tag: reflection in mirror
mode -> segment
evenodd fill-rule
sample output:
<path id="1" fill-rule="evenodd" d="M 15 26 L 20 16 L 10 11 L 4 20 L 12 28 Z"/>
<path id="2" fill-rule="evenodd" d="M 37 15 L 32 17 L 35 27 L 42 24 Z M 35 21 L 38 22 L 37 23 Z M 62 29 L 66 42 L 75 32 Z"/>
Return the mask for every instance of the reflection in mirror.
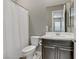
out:
<path id="1" fill-rule="evenodd" d="M 55 10 L 57 11 L 52 11 L 52 22 L 53 20 L 52 25 L 53 27 L 52 28 L 54 32 L 64 32 L 64 23 L 63 14 L 63 10 Z"/>
<path id="2" fill-rule="evenodd" d="M 48 25 L 50 33 L 51 32 L 65 32 L 65 25 L 64 12 L 64 4 L 62 4 L 58 5 L 49 7 L 47 7 L 49 18 L 50 19 L 52 19 L 48 21 Z"/>
<path id="3" fill-rule="evenodd" d="M 66 16 L 66 20 L 65 18 L 66 22 L 65 20 L 66 24 L 66 32 L 74 32 L 74 2 L 70 2 L 69 5 L 67 2 L 66 5 L 66 10 L 67 14 L 64 16 Z M 67 7 L 67 6 L 71 6 L 69 7 Z"/>
<path id="4" fill-rule="evenodd" d="M 74 20 L 75 15 L 74 4 L 73 2 L 71 5 L 70 11 L 70 15 L 71 25 L 71 32 L 74 32 L 74 24 L 75 18 Z"/>
<path id="5" fill-rule="evenodd" d="M 48 20 L 48 31 L 51 32 L 74 32 L 74 1 L 71 1 L 67 2 L 63 4 L 52 6 L 47 7 L 48 17 L 49 15 Z"/>

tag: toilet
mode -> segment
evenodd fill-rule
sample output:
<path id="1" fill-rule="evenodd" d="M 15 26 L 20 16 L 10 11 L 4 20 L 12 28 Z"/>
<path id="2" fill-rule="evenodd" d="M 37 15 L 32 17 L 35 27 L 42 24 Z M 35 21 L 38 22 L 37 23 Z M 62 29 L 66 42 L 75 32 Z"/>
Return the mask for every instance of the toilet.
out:
<path id="1" fill-rule="evenodd" d="M 23 56 L 26 56 L 26 59 L 33 59 L 33 56 L 37 46 L 38 46 L 40 36 L 31 36 L 31 45 L 30 45 L 26 47 L 22 50 Z"/>

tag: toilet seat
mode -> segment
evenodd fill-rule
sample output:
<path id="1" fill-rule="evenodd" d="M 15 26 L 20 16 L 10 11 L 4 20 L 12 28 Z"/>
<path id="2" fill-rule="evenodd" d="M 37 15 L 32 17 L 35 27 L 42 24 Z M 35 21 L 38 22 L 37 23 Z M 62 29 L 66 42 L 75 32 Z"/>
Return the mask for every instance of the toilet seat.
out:
<path id="1" fill-rule="evenodd" d="M 31 45 L 26 47 L 21 51 L 24 53 L 26 53 L 36 48 L 36 46 L 33 46 Z"/>

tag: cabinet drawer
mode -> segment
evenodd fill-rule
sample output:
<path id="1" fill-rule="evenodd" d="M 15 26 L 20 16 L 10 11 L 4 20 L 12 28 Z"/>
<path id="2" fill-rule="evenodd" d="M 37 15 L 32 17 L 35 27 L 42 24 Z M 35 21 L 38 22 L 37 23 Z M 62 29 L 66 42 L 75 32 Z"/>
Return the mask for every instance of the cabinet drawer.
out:
<path id="1" fill-rule="evenodd" d="M 43 40 L 42 42 L 43 46 L 48 46 L 53 47 L 54 46 L 59 47 L 72 48 L 74 47 L 74 45 L 72 41 L 66 41 L 54 40 Z"/>

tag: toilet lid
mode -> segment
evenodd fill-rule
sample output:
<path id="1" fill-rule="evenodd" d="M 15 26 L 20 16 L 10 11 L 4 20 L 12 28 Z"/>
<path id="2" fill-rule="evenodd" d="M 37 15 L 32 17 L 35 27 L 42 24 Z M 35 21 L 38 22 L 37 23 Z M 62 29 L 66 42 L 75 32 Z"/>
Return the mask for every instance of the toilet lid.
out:
<path id="1" fill-rule="evenodd" d="M 25 53 L 26 52 L 32 51 L 31 50 L 36 48 L 36 46 L 28 46 L 26 47 L 21 51 Z"/>

